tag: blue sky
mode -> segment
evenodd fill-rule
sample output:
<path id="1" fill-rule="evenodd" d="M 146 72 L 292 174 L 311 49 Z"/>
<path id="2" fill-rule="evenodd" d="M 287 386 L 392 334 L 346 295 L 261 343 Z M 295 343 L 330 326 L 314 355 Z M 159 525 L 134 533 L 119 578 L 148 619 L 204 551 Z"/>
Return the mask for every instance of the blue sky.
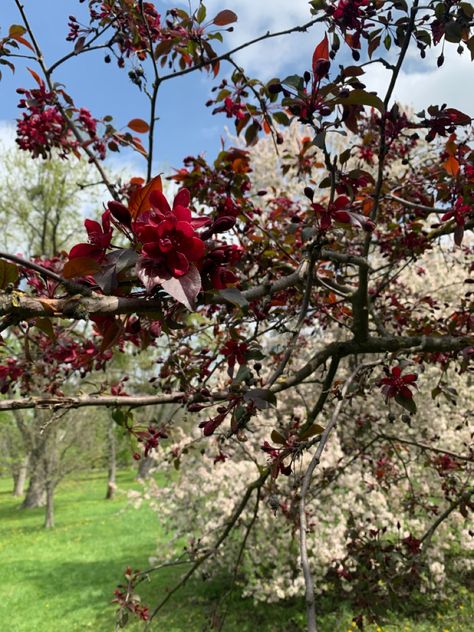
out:
<path id="1" fill-rule="evenodd" d="M 159 120 L 156 137 L 158 169 L 164 166 L 180 167 L 183 156 L 205 152 L 210 158 L 219 150 L 221 137 L 225 135 L 224 126 L 229 122 L 223 115 L 213 116 L 204 105 L 215 82 L 204 74 L 197 73 L 163 84 L 158 105 Z M 117 128 L 123 127 L 132 118 L 148 118 L 146 97 L 130 84 L 126 71 L 120 71 L 114 62 L 106 65 L 103 61 L 104 54 L 100 51 L 78 57 L 57 70 L 56 80 L 65 83 L 77 105 L 87 107 L 97 118 L 111 113 Z M 459 58 L 452 45 L 445 51 L 446 63 L 440 71 L 436 70 L 436 54 L 429 55 L 422 66 L 415 49 L 410 53 L 395 96 L 402 102 L 420 109 L 432 103 L 444 103 L 473 115 L 471 88 L 474 77 L 473 68 L 466 54 Z M 231 8 L 240 16 L 234 32 L 227 35 L 229 48 L 267 31 L 280 30 L 305 22 L 310 18 L 307 0 L 207 0 L 208 18 L 223 8 Z M 308 67 L 315 44 L 321 39 L 321 30 L 313 30 L 309 33 L 272 40 L 242 52 L 237 59 L 251 75 L 267 78 L 302 72 Z M 68 15 L 84 16 L 87 6 L 76 0 L 22 0 L 48 64 L 71 49 L 71 44 L 66 41 Z M 19 61 L 15 76 L 5 67 L 1 84 L 0 122 L 13 124 L 18 115 L 16 87 L 31 86 L 33 82 L 23 63 Z M 0 16 L 1 34 L 5 33 L 11 24 L 21 22 L 14 0 L 2 0 L 2 11 Z M 388 75 L 373 65 L 365 76 L 368 89 L 384 89 Z M 125 155 L 115 161 L 126 160 L 138 173 L 141 159 Z M 161 13 L 171 6 L 188 2 L 168 1 L 154 2 Z"/>

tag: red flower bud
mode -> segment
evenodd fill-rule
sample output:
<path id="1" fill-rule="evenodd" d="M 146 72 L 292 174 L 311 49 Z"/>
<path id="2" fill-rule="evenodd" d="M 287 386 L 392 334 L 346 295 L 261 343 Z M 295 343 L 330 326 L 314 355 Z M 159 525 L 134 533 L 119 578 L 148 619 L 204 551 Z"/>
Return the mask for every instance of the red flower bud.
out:
<path id="1" fill-rule="evenodd" d="M 212 227 L 212 231 L 215 233 L 219 233 L 227 231 L 231 229 L 235 224 L 235 218 L 231 216 L 223 216 L 216 219 Z"/>
<path id="2" fill-rule="evenodd" d="M 110 212 L 113 217 L 121 224 L 130 228 L 131 226 L 131 218 L 130 213 L 127 207 L 121 203 L 116 201 L 110 201 L 107 205 Z"/>

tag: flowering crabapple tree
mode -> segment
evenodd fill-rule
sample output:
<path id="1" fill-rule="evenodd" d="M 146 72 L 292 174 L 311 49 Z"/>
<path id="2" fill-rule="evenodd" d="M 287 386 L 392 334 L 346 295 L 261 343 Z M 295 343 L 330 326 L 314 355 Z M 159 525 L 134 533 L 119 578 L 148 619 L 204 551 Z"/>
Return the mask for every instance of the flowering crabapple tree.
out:
<path id="1" fill-rule="evenodd" d="M 283 511 L 279 487 L 287 476 L 294 482 L 294 522 L 309 631 L 316 630 L 315 590 L 308 541 L 314 526 L 306 505 L 313 478 L 339 423 L 356 424 L 347 407 L 380 398 L 387 411 L 399 410 L 417 424 L 417 387 L 421 373 L 433 375 L 433 396 L 449 392 L 449 371 L 468 373 L 474 349 L 472 295 L 467 284 L 472 268 L 467 255 L 472 252 L 474 155 L 470 142 L 471 116 L 445 104 L 435 104 L 416 114 L 405 112 L 392 97 L 409 52 L 419 51 L 420 64 L 433 48 L 441 67 L 446 46 L 455 46 L 459 54 L 474 56 L 473 3 L 452 1 L 314 0 L 308 3 L 308 21 L 282 32 L 269 32 L 232 50 L 225 49 L 224 36 L 239 18 L 230 8 L 209 16 L 204 4 L 166 10 L 142 0 L 89 0 L 87 24 L 71 16 L 64 33 L 72 50 L 53 63 L 44 57 L 41 43 L 30 25 L 26 3 L 14 0 L 19 16 L 0 41 L 0 63 L 8 69 L 27 60 L 31 83 L 19 89 L 18 146 L 38 159 L 82 157 L 93 165 L 111 197 L 99 220 L 86 219 L 83 240 L 50 261 L 30 261 L 7 252 L 1 254 L 1 329 L 16 332 L 25 350 L 20 361 L 6 352 L 1 369 L 4 391 L 13 394 L 0 402 L 2 410 L 99 406 L 114 407 L 114 418 L 135 440 L 137 460 L 166 444 L 175 431 L 175 413 L 160 423 L 141 424 L 135 407 L 174 404 L 183 410 L 222 463 L 251 436 L 259 437 L 259 450 L 247 454 L 258 463 L 257 474 L 245 484 L 226 519 L 214 528 L 214 540 L 200 547 L 198 538 L 177 563 L 188 565 L 177 585 L 151 610 L 141 603 L 134 588 L 149 572 L 126 571 L 126 581 L 116 590 L 120 625 L 124 625 L 130 612 L 149 620 L 197 570 L 225 548 L 251 506 L 234 573 L 238 572 L 246 542 L 260 512 Z M 253 189 L 250 151 L 239 145 L 221 151 L 213 162 L 189 155 L 170 179 L 179 186 L 175 195 L 164 195 L 161 177 L 152 173 L 156 121 L 162 84 L 200 70 L 215 83 L 208 103 L 215 115 L 223 114 L 250 148 L 267 135 L 279 153 L 278 169 L 297 178 L 300 186 L 290 192 L 274 188 Z M 31 389 L 29 377 L 37 365 L 27 350 L 32 337 L 45 333 L 46 350 L 60 371 L 84 377 L 94 363 L 106 363 L 135 345 L 151 349 L 166 341 L 149 377 L 155 394 L 127 393 L 122 384 L 109 392 L 64 395 L 57 379 L 45 381 L 45 393 Z M 76 56 L 98 54 L 128 70 L 129 89 L 140 89 L 148 114 L 129 120 L 127 133 L 119 130 L 110 115 L 93 115 L 55 80 L 55 71 Z M 238 50 L 267 39 L 290 36 L 314 31 L 315 48 L 311 58 L 291 75 L 264 82 L 251 76 L 234 60 Z M 445 305 L 438 295 L 417 296 L 399 279 L 403 272 L 417 273 L 420 257 L 455 247 L 466 254 L 458 290 Z M 427 534 L 408 533 L 404 551 L 423 557 L 434 531 L 456 511 L 467 516 L 472 509 L 472 486 L 458 485 L 435 511 Z M 109 179 L 103 164 L 108 154 L 131 147 L 146 160 L 146 177 L 119 183 Z M 72 354 L 62 354 L 73 329 L 63 322 L 89 321 L 91 336 Z M 364 84 L 365 68 L 377 64 L 389 77 L 386 92 L 377 95 Z M 291 149 L 283 149 L 283 131 L 293 120 L 306 127 L 306 135 Z M 284 404 L 304 396 L 304 414 L 294 417 Z M 348 523 L 346 535 L 356 549 L 366 538 Z M 450 453 L 456 467 L 464 468 L 473 455 Z M 360 453 L 374 459 L 374 443 Z M 395 447 L 402 439 L 390 436 Z"/>

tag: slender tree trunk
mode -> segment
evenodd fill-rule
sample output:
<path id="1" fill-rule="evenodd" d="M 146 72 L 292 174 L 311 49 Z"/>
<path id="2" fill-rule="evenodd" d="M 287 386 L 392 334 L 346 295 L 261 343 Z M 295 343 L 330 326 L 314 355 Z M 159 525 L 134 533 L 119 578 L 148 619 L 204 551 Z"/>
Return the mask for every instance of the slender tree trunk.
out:
<path id="1" fill-rule="evenodd" d="M 53 481 L 49 480 L 46 484 L 46 504 L 45 519 L 44 528 L 54 528 L 55 525 L 54 520 L 54 491 L 55 487 Z"/>
<path id="2" fill-rule="evenodd" d="M 13 492 L 13 496 L 18 497 L 23 496 L 28 470 L 28 465 L 29 459 L 27 454 L 16 469 L 13 474 L 14 484 Z"/>
<path id="3" fill-rule="evenodd" d="M 115 435 L 114 431 L 115 423 L 112 419 L 109 423 L 108 434 L 108 445 L 109 449 L 108 462 L 108 478 L 107 489 L 105 499 L 113 499 L 115 493 L 116 487 L 116 446 Z"/>
<path id="4" fill-rule="evenodd" d="M 155 465 L 155 459 L 150 456 L 144 457 L 139 461 L 138 469 L 136 477 L 137 480 L 144 480 L 150 477 L 152 470 Z"/>
<path id="5" fill-rule="evenodd" d="M 46 502 L 46 493 L 44 475 L 44 466 L 42 458 L 34 451 L 30 455 L 30 478 L 28 487 L 25 498 L 21 506 L 22 509 L 28 509 L 40 507 L 44 507 Z"/>

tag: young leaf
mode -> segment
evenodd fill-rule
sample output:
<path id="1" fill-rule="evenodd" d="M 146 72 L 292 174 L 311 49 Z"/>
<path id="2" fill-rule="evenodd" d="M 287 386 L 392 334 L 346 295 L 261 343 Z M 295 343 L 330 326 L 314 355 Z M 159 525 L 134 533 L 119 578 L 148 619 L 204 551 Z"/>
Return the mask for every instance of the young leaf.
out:
<path id="1" fill-rule="evenodd" d="M 446 161 L 443 165 L 448 174 L 454 177 L 458 174 L 460 166 L 458 161 L 455 157 L 450 155 Z"/>
<path id="2" fill-rule="evenodd" d="M 149 196 L 154 191 L 162 191 L 162 185 L 161 178 L 159 175 L 154 178 L 146 185 L 133 193 L 130 199 L 129 208 L 130 214 L 133 219 L 136 219 L 140 214 L 149 210 L 150 206 Z"/>
<path id="3" fill-rule="evenodd" d="M 324 38 L 316 47 L 313 54 L 312 63 L 312 68 L 314 74 L 316 71 L 316 64 L 318 60 L 329 60 L 329 44 L 327 34 L 325 34 Z"/>
<path id="4" fill-rule="evenodd" d="M 226 26 L 235 22 L 238 20 L 238 16 L 231 10 L 226 9 L 219 12 L 214 18 L 213 23 L 218 26 Z"/>
<path id="5" fill-rule="evenodd" d="M 202 287 L 200 273 L 194 265 L 191 265 L 187 274 L 178 278 L 171 278 L 167 280 L 163 280 L 161 283 L 162 288 L 171 296 L 181 303 L 185 305 L 189 310 L 193 310 L 195 301 Z"/>
<path id="6" fill-rule="evenodd" d="M 133 131 L 137 133 L 146 133 L 149 131 L 149 127 L 148 123 L 141 119 L 137 118 L 130 120 L 127 125 Z"/>
<path id="7" fill-rule="evenodd" d="M 77 257 L 66 262 L 63 269 L 63 277 L 67 279 L 91 275 L 97 273 L 100 269 L 98 262 L 93 259 L 86 257 Z"/>

